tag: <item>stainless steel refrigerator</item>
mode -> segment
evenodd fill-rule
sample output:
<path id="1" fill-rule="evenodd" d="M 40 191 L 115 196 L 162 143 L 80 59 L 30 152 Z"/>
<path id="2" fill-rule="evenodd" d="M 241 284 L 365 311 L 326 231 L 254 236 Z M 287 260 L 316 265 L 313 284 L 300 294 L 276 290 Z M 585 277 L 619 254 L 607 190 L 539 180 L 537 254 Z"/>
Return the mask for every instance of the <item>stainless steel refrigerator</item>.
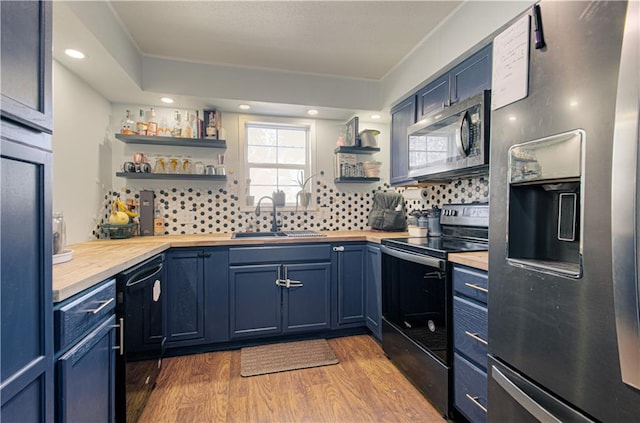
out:
<path id="1" fill-rule="evenodd" d="M 488 418 L 490 422 L 568 421 L 640 422 L 640 315 L 638 275 L 640 252 L 637 235 L 640 216 L 638 186 L 639 28 L 639 2 L 605 2 L 543 1 L 528 12 L 529 35 L 526 95 L 492 111 L 490 171 L 489 342 L 488 395 Z"/>

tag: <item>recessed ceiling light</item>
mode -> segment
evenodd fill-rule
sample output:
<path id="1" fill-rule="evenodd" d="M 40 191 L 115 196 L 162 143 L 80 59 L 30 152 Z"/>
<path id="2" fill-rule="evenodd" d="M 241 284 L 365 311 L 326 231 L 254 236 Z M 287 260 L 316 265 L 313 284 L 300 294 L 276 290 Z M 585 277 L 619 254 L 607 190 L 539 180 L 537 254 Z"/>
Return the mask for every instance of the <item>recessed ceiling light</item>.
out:
<path id="1" fill-rule="evenodd" d="M 375 120 L 376 119 L 380 119 L 381 117 L 381 115 L 379 114 L 372 114 L 370 117 Z"/>
<path id="2" fill-rule="evenodd" d="M 163 97 L 162 99 L 161 97 L 161 101 L 164 103 L 169 104 L 171 104 L 175 101 L 171 98 L 167 97 Z"/>
<path id="3" fill-rule="evenodd" d="M 307 111 L 308 114 L 314 116 L 312 115 L 316 115 L 318 114 L 318 110 L 314 109 L 311 109 Z"/>
<path id="4" fill-rule="evenodd" d="M 65 52 L 66 55 L 73 58 L 78 59 L 83 59 L 86 57 L 84 53 L 78 50 L 72 49 L 66 49 Z"/>
<path id="5" fill-rule="evenodd" d="M 517 117 L 513 115 L 512 115 L 508 117 L 509 121 L 516 121 L 517 119 Z"/>
<path id="6" fill-rule="evenodd" d="M 242 104 L 238 106 L 239 108 L 243 110 L 247 110 L 250 109 L 250 106 L 246 104 Z"/>

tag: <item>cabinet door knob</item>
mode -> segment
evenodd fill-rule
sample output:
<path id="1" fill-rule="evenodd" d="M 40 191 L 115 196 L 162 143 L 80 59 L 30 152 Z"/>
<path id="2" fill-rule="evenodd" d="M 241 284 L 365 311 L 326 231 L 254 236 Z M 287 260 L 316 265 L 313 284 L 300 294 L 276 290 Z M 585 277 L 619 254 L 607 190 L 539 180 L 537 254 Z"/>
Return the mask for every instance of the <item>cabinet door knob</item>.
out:
<path id="1" fill-rule="evenodd" d="M 335 246 L 337 247 L 333 247 L 333 251 L 337 252 L 341 252 L 344 251 L 344 246 Z"/>

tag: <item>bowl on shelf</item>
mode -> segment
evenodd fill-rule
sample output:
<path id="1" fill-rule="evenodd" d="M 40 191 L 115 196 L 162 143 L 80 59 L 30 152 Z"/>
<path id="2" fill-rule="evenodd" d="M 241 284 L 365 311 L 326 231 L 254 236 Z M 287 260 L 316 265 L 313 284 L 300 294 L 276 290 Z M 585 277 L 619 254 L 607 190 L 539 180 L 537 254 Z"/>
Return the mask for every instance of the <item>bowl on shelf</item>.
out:
<path id="1" fill-rule="evenodd" d="M 380 169 L 365 169 L 364 171 L 365 177 L 379 177 L 380 175 Z"/>

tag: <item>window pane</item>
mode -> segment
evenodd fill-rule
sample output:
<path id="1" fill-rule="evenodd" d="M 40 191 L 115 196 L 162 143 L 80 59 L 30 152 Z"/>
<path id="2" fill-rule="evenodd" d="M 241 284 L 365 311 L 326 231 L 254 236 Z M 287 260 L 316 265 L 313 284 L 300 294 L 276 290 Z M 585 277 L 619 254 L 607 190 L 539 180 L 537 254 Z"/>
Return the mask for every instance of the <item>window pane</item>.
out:
<path id="1" fill-rule="evenodd" d="M 300 164 L 304 165 L 306 161 L 306 155 L 304 149 L 297 148 L 279 147 L 278 150 L 278 163 L 287 164 Z"/>
<path id="2" fill-rule="evenodd" d="M 249 145 L 247 149 L 247 158 L 249 163 L 277 163 L 277 153 L 278 151 L 277 147 L 262 147 Z"/>
<path id="3" fill-rule="evenodd" d="M 277 169 L 273 168 L 254 168 L 256 167 L 250 169 L 250 177 L 252 186 L 264 186 L 275 187 L 277 184 Z"/>
<path id="4" fill-rule="evenodd" d="M 247 129 L 247 137 L 249 145 L 260 145 L 275 146 L 277 138 L 277 131 L 275 128 L 271 128 L 255 127 L 249 126 Z"/>
<path id="5" fill-rule="evenodd" d="M 306 140 L 306 131 L 301 129 L 299 130 L 292 130 L 282 129 L 278 131 L 278 145 L 281 147 L 295 147 L 303 149 L 305 148 Z"/>
<path id="6" fill-rule="evenodd" d="M 282 125 L 266 123 L 256 123 L 246 125 L 246 147 L 248 176 L 251 180 L 250 193 L 258 199 L 263 196 L 272 196 L 273 192 L 280 190 L 285 192 L 287 206 L 296 205 L 296 195 L 300 190 L 297 180 L 300 173 L 309 173 L 309 130 L 305 127 L 296 128 L 289 125 Z M 265 201 L 264 206 L 269 202 Z"/>

